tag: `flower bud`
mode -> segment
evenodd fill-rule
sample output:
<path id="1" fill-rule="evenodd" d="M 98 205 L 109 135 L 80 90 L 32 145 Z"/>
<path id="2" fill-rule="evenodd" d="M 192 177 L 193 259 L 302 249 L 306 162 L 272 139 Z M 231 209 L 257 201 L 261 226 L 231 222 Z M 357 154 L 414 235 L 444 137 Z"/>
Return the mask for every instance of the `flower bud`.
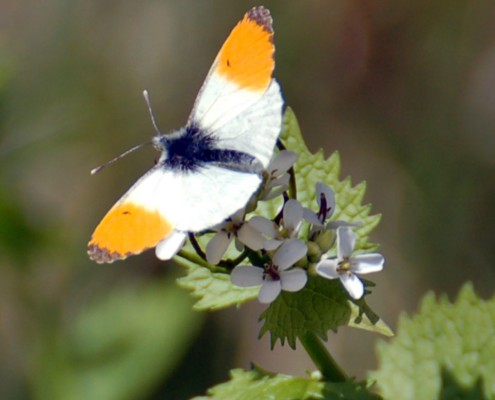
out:
<path id="1" fill-rule="evenodd" d="M 321 250 L 322 254 L 328 252 L 333 245 L 335 241 L 336 236 L 334 231 L 332 230 L 324 230 L 316 237 L 315 241 L 319 246 Z"/>
<path id="2" fill-rule="evenodd" d="M 322 254 L 320 247 L 318 244 L 312 241 L 307 242 L 308 248 L 307 256 L 309 261 L 314 262 L 318 261 L 320 258 Z"/>

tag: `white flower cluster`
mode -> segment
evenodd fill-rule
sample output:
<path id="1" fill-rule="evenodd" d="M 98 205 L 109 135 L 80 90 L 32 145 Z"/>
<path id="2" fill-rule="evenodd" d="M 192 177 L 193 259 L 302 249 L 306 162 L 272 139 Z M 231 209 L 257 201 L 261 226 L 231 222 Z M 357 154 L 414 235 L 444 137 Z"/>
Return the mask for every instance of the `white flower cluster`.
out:
<path id="1" fill-rule="evenodd" d="M 261 216 L 253 216 L 247 221 L 245 209 L 241 210 L 223 223 L 214 228 L 215 234 L 206 247 L 206 260 L 211 264 L 219 264 L 233 240 L 239 252 L 247 248 L 259 254 L 257 265 L 238 265 L 231 271 L 231 280 L 233 284 L 242 287 L 260 286 L 258 300 L 262 303 L 272 303 L 282 291 L 297 292 L 305 287 L 309 274 L 328 279 L 339 278 L 346 290 L 353 299 L 360 299 L 364 293 L 364 285 L 358 275 L 380 271 L 383 267 L 384 257 L 379 253 L 353 254 L 357 238 L 353 228 L 361 224 L 331 220 L 336 205 L 334 191 L 327 184 L 319 183 L 316 186 L 316 201 L 318 208 L 316 212 L 303 206 L 295 199 L 285 199 L 281 215 L 273 221 Z M 260 200 L 270 200 L 286 192 L 291 178 L 287 172 L 295 162 L 297 157 L 294 153 L 283 150 L 277 155 L 268 168 L 263 187 L 258 195 Z M 306 242 L 298 238 L 304 221 L 309 225 Z M 329 257 L 328 252 L 336 243 L 336 257 Z"/>
<path id="2" fill-rule="evenodd" d="M 384 259 L 382 255 L 377 253 L 353 255 L 357 237 L 352 228 L 358 225 L 339 221 L 329 221 L 335 209 L 335 195 L 331 187 L 319 182 L 316 187 L 318 211 L 316 213 L 309 209 L 304 209 L 297 200 L 291 199 L 285 202 L 281 223 L 277 224 L 263 217 L 253 217 L 242 226 L 250 226 L 251 230 L 250 242 L 256 243 L 256 247 L 251 247 L 247 241 L 243 242 L 253 250 L 262 250 L 268 253 L 273 252 L 268 262 L 261 266 L 241 265 L 233 269 L 231 276 L 233 284 L 243 287 L 262 285 L 257 299 L 263 303 L 270 303 L 275 300 L 282 290 L 293 292 L 301 290 L 306 284 L 308 278 L 306 269 L 294 265 L 305 257 L 307 262 L 308 245 L 297 237 L 303 221 L 306 220 L 310 225 L 309 239 L 321 244 L 324 250 L 316 264 L 314 270 L 318 276 L 329 279 L 339 278 L 353 300 L 361 298 L 364 293 L 364 285 L 357 275 L 380 271 L 383 267 Z M 284 169 L 277 169 L 278 175 L 271 182 L 282 182 L 282 187 L 288 183 L 288 174 L 279 175 L 281 171 L 286 172 L 295 161 L 293 153 L 282 151 L 274 160 L 274 165 L 284 165 Z M 336 239 L 337 256 L 330 258 L 325 254 L 333 244 L 324 243 L 328 233 L 335 233 L 329 236 Z M 268 186 L 270 191 L 273 192 L 273 186 Z M 262 237 L 266 238 L 262 245 Z"/>

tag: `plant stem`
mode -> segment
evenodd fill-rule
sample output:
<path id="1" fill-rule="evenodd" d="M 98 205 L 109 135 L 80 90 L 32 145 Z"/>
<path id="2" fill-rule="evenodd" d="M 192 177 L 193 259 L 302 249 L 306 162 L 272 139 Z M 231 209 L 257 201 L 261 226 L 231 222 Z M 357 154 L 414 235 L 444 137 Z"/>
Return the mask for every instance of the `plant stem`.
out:
<path id="1" fill-rule="evenodd" d="M 294 168 L 292 167 L 288 170 L 290 178 L 289 183 L 289 197 L 295 199 L 297 199 L 297 188 L 295 175 Z"/>
<path id="2" fill-rule="evenodd" d="M 289 198 L 297 199 L 297 191 L 295 175 L 294 169 L 292 166 L 288 171 L 290 177 L 289 184 Z M 285 145 L 283 143 L 279 138 L 276 143 L 278 148 L 281 151 L 286 149 Z"/>
<path id="3" fill-rule="evenodd" d="M 322 374 L 325 381 L 334 382 L 342 382 L 348 379 L 347 375 L 337 363 L 324 345 L 321 339 L 317 337 L 314 333 L 308 331 L 304 336 L 299 338 L 302 344 L 310 357 Z"/>
<path id="4" fill-rule="evenodd" d="M 197 255 L 191 253 L 184 250 L 180 250 L 177 255 L 179 257 L 189 261 L 206 268 L 210 270 L 212 272 L 218 272 L 225 273 L 228 271 L 224 268 L 215 266 L 210 264 Z M 177 263 L 181 264 L 180 260 L 176 259 Z"/>
<path id="5" fill-rule="evenodd" d="M 201 248 L 201 247 L 197 241 L 193 233 L 190 232 L 188 235 L 190 242 L 199 257 L 201 257 L 205 262 L 206 260 L 206 255 Z"/>

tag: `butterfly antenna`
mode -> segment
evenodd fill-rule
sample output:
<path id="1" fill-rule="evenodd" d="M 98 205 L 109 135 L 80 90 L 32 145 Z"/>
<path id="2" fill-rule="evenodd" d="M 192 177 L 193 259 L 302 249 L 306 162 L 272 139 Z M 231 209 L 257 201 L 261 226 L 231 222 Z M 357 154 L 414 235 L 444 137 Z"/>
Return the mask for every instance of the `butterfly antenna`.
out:
<path id="1" fill-rule="evenodd" d="M 99 172 L 106 167 L 110 165 L 124 157 L 138 149 L 153 142 L 149 141 L 148 142 L 142 143 L 133 147 L 111 160 L 91 170 L 91 174 L 93 175 Z"/>
<path id="2" fill-rule="evenodd" d="M 110 165 L 124 157 L 138 149 L 144 146 L 149 144 L 153 144 L 153 141 L 149 141 L 138 145 L 131 148 L 120 155 L 109 161 L 91 170 L 91 174 L 93 175 L 99 172 L 106 167 Z M 143 95 L 147 104 L 153 126 L 157 134 L 159 135 L 161 134 L 158 128 L 151 104 L 149 94 L 147 90 L 143 90 Z"/>
<path id="3" fill-rule="evenodd" d="M 161 135 L 161 133 L 159 129 L 158 128 L 153 110 L 152 108 L 150 99 L 149 94 L 147 90 L 143 90 L 143 95 L 147 104 L 151 119 L 153 126 L 155 130 L 158 135 Z"/>

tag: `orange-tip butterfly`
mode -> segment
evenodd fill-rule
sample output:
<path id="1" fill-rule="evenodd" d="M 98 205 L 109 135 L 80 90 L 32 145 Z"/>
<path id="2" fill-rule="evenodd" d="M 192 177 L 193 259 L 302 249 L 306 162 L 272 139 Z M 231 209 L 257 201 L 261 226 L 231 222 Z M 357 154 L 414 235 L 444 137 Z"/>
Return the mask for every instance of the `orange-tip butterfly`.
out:
<path id="1" fill-rule="evenodd" d="M 162 153 L 155 166 L 136 182 L 120 200 L 113 206 L 96 228 L 88 245 L 89 258 L 99 263 L 112 262 L 140 253 L 147 249 L 156 247 L 157 256 L 162 259 L 170 259 L 182 245 L 188 232 L 199 232 L 217 225 L 245 206 L 262 182 L 262 174 L 269 164 L 281 128 L 283 101 L 279 84 L 271 77 L 275 66 L 272 20 L 269 10 L 261 6 L 249 10 L 232 31 L 220 50 L 198 95 L 186 126 L 170 134 L 158 134 L 152 140 L 154 147 Z"/>

